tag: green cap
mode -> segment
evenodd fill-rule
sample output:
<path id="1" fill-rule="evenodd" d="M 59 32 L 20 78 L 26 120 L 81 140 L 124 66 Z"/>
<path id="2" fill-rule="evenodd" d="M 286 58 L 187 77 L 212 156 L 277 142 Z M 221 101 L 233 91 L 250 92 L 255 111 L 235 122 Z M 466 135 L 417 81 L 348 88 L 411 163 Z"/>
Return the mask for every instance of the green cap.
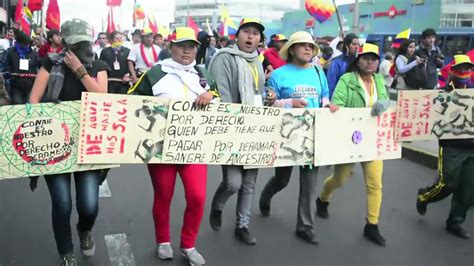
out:
<path id="1" fill-rule="evenodd" d="M 92 42 L 94 41 L 92 27 L 85 20 L 79 19 L 72 19 L 65 22 L 61 25 L 61 35 L 67 44 L 74 44 L 85 41 Z"/>

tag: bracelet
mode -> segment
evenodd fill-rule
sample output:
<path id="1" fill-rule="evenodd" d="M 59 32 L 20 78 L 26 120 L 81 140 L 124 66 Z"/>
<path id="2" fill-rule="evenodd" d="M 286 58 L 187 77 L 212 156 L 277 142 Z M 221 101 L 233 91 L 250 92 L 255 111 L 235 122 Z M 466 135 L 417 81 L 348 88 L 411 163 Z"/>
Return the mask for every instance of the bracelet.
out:
<path id="1" fill-rule="evenodd" d="M 88 74 L 87 70 L 86 69 L 82 64 L 78 69 L 75 69 L 77 70 L 73 72 L 76 78 L 80 80 L 86 75 Z"/>

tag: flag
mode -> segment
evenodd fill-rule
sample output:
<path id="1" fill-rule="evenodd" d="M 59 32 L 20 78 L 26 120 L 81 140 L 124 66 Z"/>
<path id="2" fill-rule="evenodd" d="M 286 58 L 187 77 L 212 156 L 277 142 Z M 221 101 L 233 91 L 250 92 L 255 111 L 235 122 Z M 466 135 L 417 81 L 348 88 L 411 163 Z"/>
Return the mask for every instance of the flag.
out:
<path id="1" fill-rule="evenodd" d="M 394 48 L 399 48 L 401 44 L 404 40 L 406 40 L 410 38 L 411 30 L 411 28 L 409 28 L 397 34 L 393 42 L 392 43 L 391 47 Z"/>
<path id="2" fill-rule="evenodd" d="M 196 23 L 192 18 L 193 17 L 188 17 L 187 26 L 187 27 L 191 28 L 195 31 L 196 37 L 197 35 L 200 31 L 201 31 L 197 24 Z"/>
<path id="3" fill-rule="evenodd" d="M 149 28 L 152 30 L 153 34 L 157 34 L 158 32 L 158 26 L 155 19 L 153 15 L 148 15 L 148 20 Z"/>
<path id="4" fill-rule="evenodd" d="M 159 26 L 158 32 L 165 38 L 167 38 L 170 34 L 170 30 L 165 26 Z"/>
<path id="5" fill-rule="evenodd" d="M 230 16 L 228 11 L 224 6 L 221 10 L 221 21 L 219 27 L 219 34 L 222 36 L 232 36 L 236 34 L 238 28 L 237 26 Z"/>
<path id="6" fill-rule="evenodd" d="M 28 8 L 29 8 L 31 12 L 37 11 L 42 9 L 43 5 L 43 0 L 29 0 L 28 3 Z"/>
<path id="7" fill-rule="evenodd" d="M 144 20 L 145 18 L 145 12 L 143 8 L 142 8 L 140 4 L 137 3 L 135 6 L 134 11 L 135 18 L 138 20 Z"/>
<path id="8" fill-rule="evenodd" d="M 107 31 L 108 33 L 112 33 L 112 32 L 116 31 L 115 22 L 114 23 L 113 9 L 111 6 L 108 14 L 107 27 Z"/>
<path id="9" fill-rule="evenodd" d="M 15 23 L 18 25 L 21 20 L 22 15 L 23 11 L 23 0 L 19 0 L 17 3 L 17 4 L 15 12 Z"/>
<path id="10" fill-rule="evenodd" d="M 53 29 L 58 30 L 60 29 L 60 12 L 57 0 L 50 0 L 47 11 L 46 16 L 46 27 L 51 30 Z"/>
<path id="11" fill-rule="evenodd" d="M 209 20 L 210 19 L 206 18 L 206 30 L 209 36 L 213 36 L 213 31 L 211 26 L 210 25 Z"/>
<path id="12" fill-rule="evenodd" d="M 32 13 L 31 12 L 27 6 L 27 4 L 21 0 L 19 0 L 15 13 L 15 22 L 18 28 L 29 36 L 30 36 L 31 32 L 32 17 Z"/>
<path id="13" fill-rule="evenodd" d="M 112 7 L 116 6 L 120 6 L 122 2 L 122 0 L 107 0 L 106 4 L 108 4 L 106 5 Z"/>

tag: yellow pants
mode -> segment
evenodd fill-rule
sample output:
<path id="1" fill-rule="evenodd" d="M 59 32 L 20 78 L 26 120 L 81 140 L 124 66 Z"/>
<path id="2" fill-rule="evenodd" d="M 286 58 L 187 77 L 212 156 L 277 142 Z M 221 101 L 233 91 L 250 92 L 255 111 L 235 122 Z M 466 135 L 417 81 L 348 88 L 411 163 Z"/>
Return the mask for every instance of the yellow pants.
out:
<path id="1" fill-rule="evenodd" d="M 382 199 L 382 184 L 383 162 L 384 161 L 378 160 L 377 161 L 363 162 L 361 163 L 367 189 L 367 219 L 370 224 L 378 224 L 379 217 Z M 321 201 L 328 202 L 334 189 L 342 186 L 348 179 L 355 164 L 351 163 L 352 164 L 345 164 L 335 165 L 334 169 L 334 173 L 325 180 L 320 197 Z"/>

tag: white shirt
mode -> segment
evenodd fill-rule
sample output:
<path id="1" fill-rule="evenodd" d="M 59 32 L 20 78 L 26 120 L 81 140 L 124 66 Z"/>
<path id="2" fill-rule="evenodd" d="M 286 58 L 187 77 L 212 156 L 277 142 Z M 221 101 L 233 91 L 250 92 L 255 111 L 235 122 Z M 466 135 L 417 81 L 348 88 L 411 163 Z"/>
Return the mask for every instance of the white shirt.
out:
<path id="1" fill-rule="evenodd" d="M 167 74 L 162 78 L 152 87 L 153 95 L 160 97 L 176 99 L 185 99 L 193 101 L 201 94 L 207 91 L 208 85 L 206 88 L 198 87 L 191 89 L 187 86 L 184 83 L 176 74 Z M 193 70 L 196 76 L 195 79 L 199 80 L 198 74 Z"/>
<path id="2" fill-rule="evenodd" d="M 383 59 L 379 67 L 379 74 L 381 74 L 384 78 L 386 87 L 390 87 L 391 86 L 393 81 L 393 77 L 390 74 L 390 69 L 392 65 L 392 64 L 389 60 Z"/>
<path id="3" fill-rule="evenodd" d="M 147 66 L 147 65 L 142 57 L 141 52 L 141 44 L 136 44 L 132 46 L 132 47 L 128 57 L 128 60 L 135 62 L 136 66 L 136 70 L 137 68 L 143 72 L 145 72 L 151 68 L 151 67 Z M 154 60 L 152 47 L 144 47 L 145 56 L 147 57 L 148 62 L 152 64 L 153 65 L 157 63 Z M 158 59 L 159 53 L 161 52 L 161 48 L 159 46 L 153 45 L 154 48 L 156 52 L 157 57 L 157 61 Z"/>

